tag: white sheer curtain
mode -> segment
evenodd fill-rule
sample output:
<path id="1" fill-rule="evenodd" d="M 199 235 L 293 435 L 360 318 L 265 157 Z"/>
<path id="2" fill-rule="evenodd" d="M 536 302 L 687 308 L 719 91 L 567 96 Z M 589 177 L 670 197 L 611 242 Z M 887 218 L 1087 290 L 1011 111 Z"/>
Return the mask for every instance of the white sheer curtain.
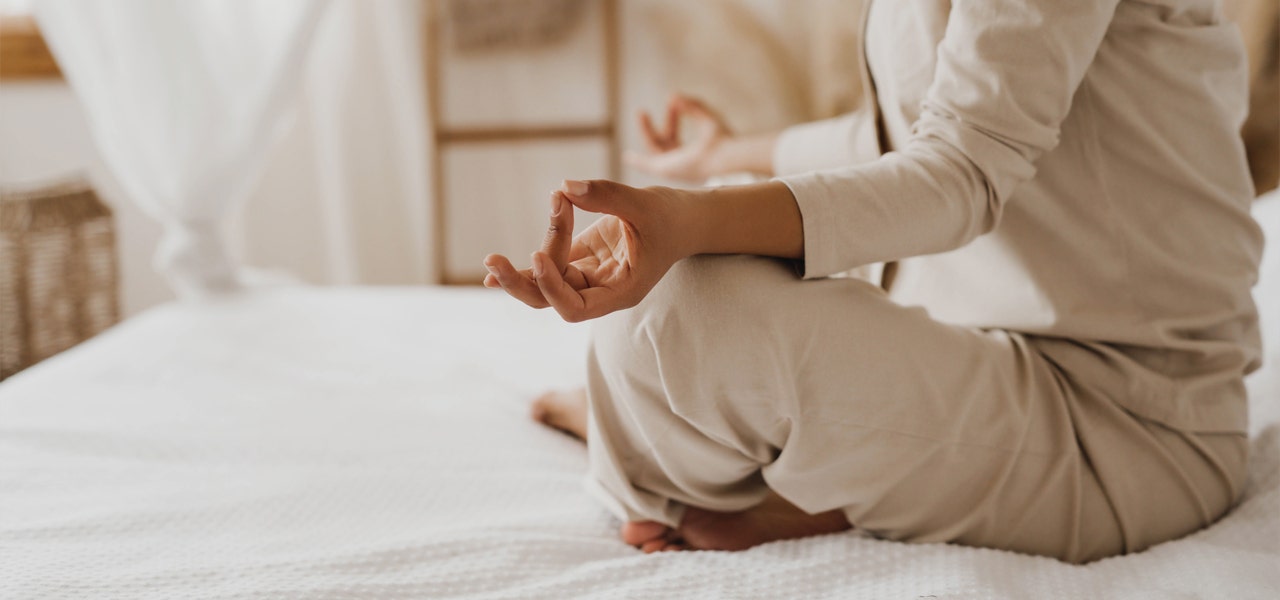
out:
<path id="1" fill-rule="evenodd" d="M 426 107 L 423 31 L 425 2 L 421 0 L 335 0 L 316 34 L 311 65 L 306 71 L 296 114 L 272 157 L 261 182 L 232 224 L 232 242 L 246 263 L 285 271 L 316 284 L 422 284 L 434 282 L 430 184 L 430 135 Z"/>
<path id="2" fill-rule="evenodd" d="M 68 81 L 81 101 L 101 155 L 127 195 L 163 225 L 165 230 L 154 262 L 181 298 L 235 290 L 245 283 L 245 273 L 231 259 L 222 237 L 223 222 L 235 206 L 251 192 L 294 103 L 313 38 L 329 0 L 39 0 L 34 7 L 37 20 Z"/>

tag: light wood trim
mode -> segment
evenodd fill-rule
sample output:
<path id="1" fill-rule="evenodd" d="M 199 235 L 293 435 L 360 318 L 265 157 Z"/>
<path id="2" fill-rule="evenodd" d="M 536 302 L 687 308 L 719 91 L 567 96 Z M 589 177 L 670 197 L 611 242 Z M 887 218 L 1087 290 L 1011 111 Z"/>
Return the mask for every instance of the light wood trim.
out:
<path id="1" fill-rule="evenodd" d="M 612 123 L 597 125 L 582 125 L 514 127 L 476 128 L 437 131 L 436 136 L 439 143 L 472 143 L 559 139 L 570 139 L 588 137 L 608 137 L 613 135 L 614 128 Z"/>
<path id="2" fill-rule="evenodd" d="M 0 80 L 24 80 L 61 78 L 61 73 L 33 18 L 29 16 L 0 16 Z"/>
<path id="3" fill-rule="evenodd" d="M 612 127 L 609 133 L 609 177 L 614 180 L 620 180 L 622 175 L 622 160 L 621 133 L 623 129 L 622 116 L 620 107 L 621 101 L 621 53 L 622 43 L 618 0 L 604 0 L 603 5 L 605 59 L 606 113 Z"/>
<path id="4" fill-rule="evenodd" d="M 434 259 L 437 281 L 444 285 L 482 285 L 484 275 L 455 275 L 448 272 L 448 203 L 445 197 L 444 146 L 457 143 L 490 143 L 533 140 L 603 138 L 609 145 L 608 170 L 610 178 L 617 179 L 621 177 L 620 110 L 620 32 L 618 0 L 601 0 L 605 50 L 604 81 L 606 88 L 606 118 L 603 124 L 573 125 L 469 127 L 450 129 L 443 125 L 441 60 L 443 27 L 441 22 L 444 17 L 440 0 L 426 0 L 425 20 L 426 44 L 424 49 L 429 123 L 431 129 L 432 151 Z"/>
<path id="5" fill-rule="evenodd" d="M 425 58 L 429 124 L 432 134 L 431 160 L 433 218 L 435 279 L 439 283 L 448 284 L 446 202 L 444 197 L 445 179 L 443 154 L 439 138 L 442 125 L 442 106 L 440 52 L 442 44 L 439 38 L 442 32 L 440 2 L 436 0 L 427 0 L 426 22 Z"/>
<path id="6" fill-rule="evenodd" d="M 483 286 L 484 276 L 457 276 L 448 275 L 442 277 L 440 283 L 447 286 Z"/>

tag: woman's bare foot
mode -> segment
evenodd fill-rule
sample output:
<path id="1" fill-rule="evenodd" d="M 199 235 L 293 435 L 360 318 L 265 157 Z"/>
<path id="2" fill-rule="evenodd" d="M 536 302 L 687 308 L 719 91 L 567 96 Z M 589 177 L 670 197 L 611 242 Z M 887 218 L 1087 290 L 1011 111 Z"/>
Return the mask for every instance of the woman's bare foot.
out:
<path id="1" fill-rule="evenodd" d="M 646 553 L 689 549 L 687 545 L 680 539 L 678 534 L 675 530 L 660 523 L 651 521 L 636 521 L 625 523 L 621 529 L 621 536 L 625 542 L 640 549 Z"/>
<path id="2" fill-rule="evenodd" d="M 584 387 L 565 391 L 549 391 L 535 399 L 532 405 L 531 415 L 534 420 L 584 441 L 587 437 L 587 397 Z"/>
<path id="3" fill-rule="evenodd" d="M 621 529 L 623 540 L 647 553 L 690 548 L 708 550 L 742 550 L 767 542 L 840 532 L 852 528 L 844 514 L 837 510 L 811 516 L 772 492 L 761 504 L 742 512 L 730 513 L 716 512 L 688 506 L 679 528 L 674 530 L 659 523 L 648 521 L 627 523 Z"/>
<path id="4" fill-rule="evenodd" d="M 748 510 L 734 513 L 718 512 L 687 506 L 679 528 L 674 529 L 657 522 L 645 521 L 628 522 L 622 526 L 621 536 L 625 542 L 647 553 L 689 549 L 720 550 L 741 550 L 772 541 L 812 536 L 843 531 L 852 527 L 840 510 L 811 516 L 771 491 L 762 503 Z M 531 413 L 536 421 L 585 441 L 587 437 L 587 396 L 584 388 L 565 391 L 550 391 L 534 400 Z"/>

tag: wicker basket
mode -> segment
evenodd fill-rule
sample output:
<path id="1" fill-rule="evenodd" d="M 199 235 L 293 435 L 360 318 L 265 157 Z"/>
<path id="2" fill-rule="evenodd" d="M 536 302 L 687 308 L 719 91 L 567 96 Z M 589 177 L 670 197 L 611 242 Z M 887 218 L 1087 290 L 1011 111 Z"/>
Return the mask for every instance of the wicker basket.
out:
<path id="1" fill-rule="evenodd" d="M 78 182 L 19 192 L 0 190 L 0 380 L 82 341 L 119 321 L 118 275 L 112 214 L 87 185 Z"/>
<path id="2" fill-rule="evenodd" d="M 516 49 L 545 46 L 563 39 L 572 32 L 587 7 L 586 0 L 451 0 L 446 7 L 448 22 L 455 46 L 459 51 L 478 51 L 500 49 Z"/>

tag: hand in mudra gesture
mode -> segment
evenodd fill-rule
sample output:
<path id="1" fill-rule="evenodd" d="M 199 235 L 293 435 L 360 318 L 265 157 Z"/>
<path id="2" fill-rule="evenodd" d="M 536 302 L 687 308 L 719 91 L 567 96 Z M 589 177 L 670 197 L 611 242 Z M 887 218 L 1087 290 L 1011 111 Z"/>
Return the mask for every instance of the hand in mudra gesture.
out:
<path id="1" fill-rule="evenodd" d="M 666 107 L 664 125 L 660 130 L 646 111 L 639 114 L 639 129 L 647 149 L 645 153 L 627 151 L 624 157 L 628 165 L 645 172 L 672 180 L 694 183 L 700 183 L 725 171 L 718 154 L 726 141 L 733 139 L 734 135 L 722 117 L 700 100 L 681 94 L 673 94 Z M 688 139 L 682 139 L 681 122 L 687 121 Z"/>
<path id="2" fill-rule="evenodd" d="M 483 261 L 489 272 L 484 283 L 487 287 L 504 289 L 510 295 L 535 308 L 553 307 L 565 321 L 578 322 L 637 305 L 675 262 L 686 255 L 676 225 L 678 192 L 663 188 L 639 189 L 604 180 L 588 181 L 565 181 L 562 188 L 552 193 L 550 222 L 542 248 L 531 256 L 531 268 L 518 271 L 506 256 L 491 254 Z M 576 237 L 572 235 L 575 207 L 606 215 Z"/>

